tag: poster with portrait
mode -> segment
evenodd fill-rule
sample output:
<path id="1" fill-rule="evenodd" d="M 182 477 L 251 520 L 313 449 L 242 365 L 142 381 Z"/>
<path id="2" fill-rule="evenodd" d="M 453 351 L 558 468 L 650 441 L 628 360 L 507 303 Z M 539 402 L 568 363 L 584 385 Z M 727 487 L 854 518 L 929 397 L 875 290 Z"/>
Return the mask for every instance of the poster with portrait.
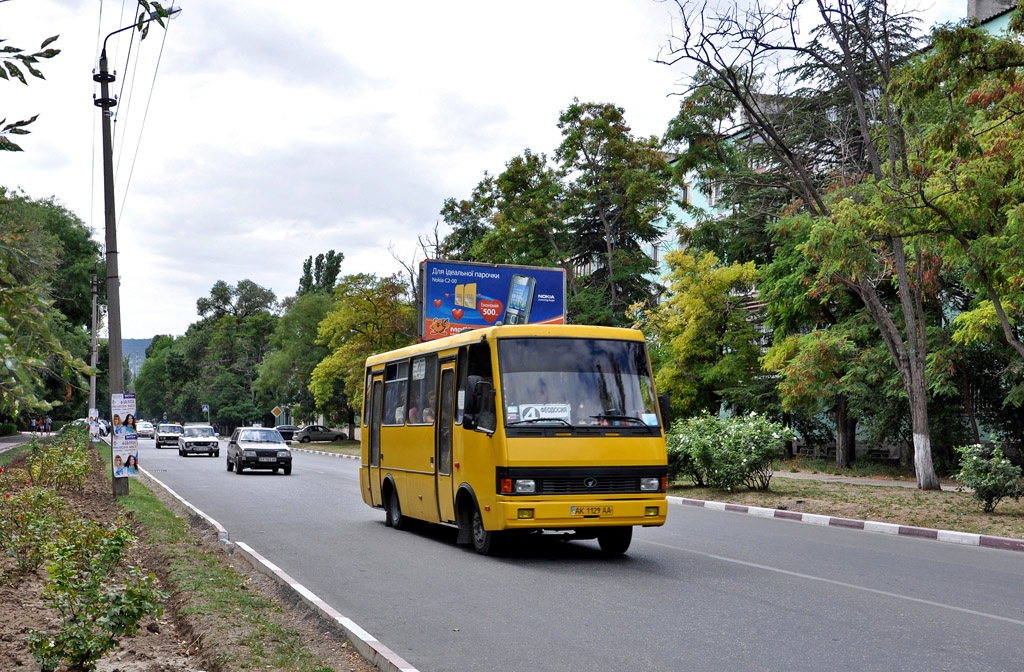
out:
<path id="1" fill-rule="evenodd" d="M 98 440 L 99 434 L 98 409 L 94 408 L 90 408 L 88 415 L 88 427 L 91 440 Z"/>
<path id="2" fill-rule="evenodd" d="M 111 434 L 112 462 L 113 474 L 115 478 L 135 477 L 138 472 L 138 437 L 136 431 L 136 402 L 135 393 L 113 394 L 111 400 Z"/>

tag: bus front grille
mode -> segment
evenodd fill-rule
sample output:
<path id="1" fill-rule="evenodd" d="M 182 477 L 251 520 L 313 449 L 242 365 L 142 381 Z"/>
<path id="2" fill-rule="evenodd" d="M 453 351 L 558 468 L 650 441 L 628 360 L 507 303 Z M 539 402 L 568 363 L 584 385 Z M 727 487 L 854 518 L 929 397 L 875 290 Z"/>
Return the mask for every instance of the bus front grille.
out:
<path id="1" fill-rule="evenodd" d="M 630 477 L 606 477 L 589 479 L 581 478 L 544 478 L 537 485 L 539 494 L 560 495 L 590 494 L 599 493 L 634 493 L 639 492 L 639 479 Z"/>

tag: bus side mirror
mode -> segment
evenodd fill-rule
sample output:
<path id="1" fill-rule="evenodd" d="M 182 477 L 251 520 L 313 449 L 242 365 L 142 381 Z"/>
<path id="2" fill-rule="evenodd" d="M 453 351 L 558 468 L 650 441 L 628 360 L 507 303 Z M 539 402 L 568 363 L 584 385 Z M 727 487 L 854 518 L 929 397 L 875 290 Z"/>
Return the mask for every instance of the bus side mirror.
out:
<path id="1" fill-rule="evenodd" d="M 478 376 L 469 376 L 468 380 L 470 393 L 467 399 L 463 423 L 464 427 L 492 435 L 496 427 L 495 396 L 493 385 Z"/>
<path id="2" fill-rule="evenodd" d="M 662 393 L 658 395 L 658 403 L 663 427 L 666 433 L 667 433 L 671 423 L 670 418 L 671 413 L 670 404 L 670 396 L 666 393 Z"/>

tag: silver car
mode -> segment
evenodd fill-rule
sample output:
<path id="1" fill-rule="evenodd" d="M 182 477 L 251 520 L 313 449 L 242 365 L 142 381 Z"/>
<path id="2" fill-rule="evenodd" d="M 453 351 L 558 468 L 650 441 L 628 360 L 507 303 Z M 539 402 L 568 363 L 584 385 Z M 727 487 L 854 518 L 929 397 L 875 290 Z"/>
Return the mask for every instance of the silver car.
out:
<path id="1" fill-rule="evenodd" d="M 292 440 L 304 443 L 315 441 L 324 441 L 328 442 L 337 441 L 341 441 L 347 439 L 346 433 L 340 430 L 334 429 L 321 425 L 310 425 L 300 429 L 294 433 Z"/>
<path id="2" fill-rule="evenodd" d="M 278 431 L 272 428 L 254 427 L 243 427 L 235 430 L 230 439 L 227 448 L 227 470 L 241 475 L 244 469 L 267 469 L 277 473 L 280 469 L 286 476 L 292 473 L 292 454 Z"/>
<path id="3" fill-rule="evenodd" d="M 203 453 L 213 457 L 219 457 L 219 441 L 215 430 L 212 426 L 196 425 L 189 425 L 184 428 L 184 433 L 178 438 L 178 451 L 180 456 L 187 456 L 193 453 Z"/>

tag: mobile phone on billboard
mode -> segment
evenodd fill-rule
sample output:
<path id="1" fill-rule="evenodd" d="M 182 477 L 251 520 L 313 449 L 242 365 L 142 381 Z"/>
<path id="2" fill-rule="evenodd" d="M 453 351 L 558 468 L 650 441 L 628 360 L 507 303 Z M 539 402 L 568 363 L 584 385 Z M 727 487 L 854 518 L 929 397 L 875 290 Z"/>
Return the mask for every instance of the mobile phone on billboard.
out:
<path id="1" fill-rule="evenodd" d="M 536 282 L 535 278 L 530 276 L 515 274 L 511 280 L 505 315 L 503 324 L 525 324 L 529 322 L 530 314 L 532 307 Z"/>

